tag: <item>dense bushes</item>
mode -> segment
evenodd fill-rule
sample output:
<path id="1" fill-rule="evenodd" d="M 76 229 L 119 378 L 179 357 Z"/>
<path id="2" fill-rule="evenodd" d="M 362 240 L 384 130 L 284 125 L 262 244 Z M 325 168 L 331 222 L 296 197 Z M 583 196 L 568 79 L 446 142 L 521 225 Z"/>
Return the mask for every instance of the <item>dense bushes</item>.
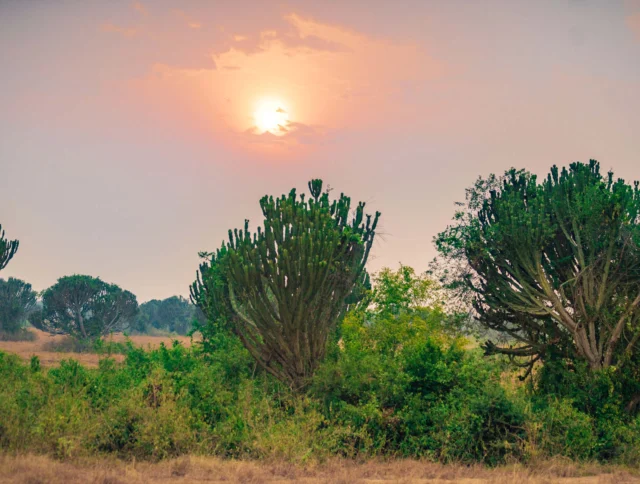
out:
<path id="1" fill-rule="evenodd" d="M 0 449 L 42 452 L 62 458 L 88 454 L 113 454 L 124 458 L 157 459 L 188 453 L 203 453 L 230 457 L 275 458 L 301 462 L 334 456 L 416 456 L 442 461 L 483 462 L 491 465 L 513 459 L 524 461 L 558 454 L 575 459 L 610 459 L 636 464 L 640 439 L 640 421 L 626 412 L 605 374 L 594 380 L 574 368 L 550 368 L 536 374 L 536 382 L 519 383 L 506 361 L 484 357 L 472 343 L 441 330 L 447 317 L 437 304 L 388 312 L 362 309 L 349 313 L 341 326 L 341 340 L 331 343 L 326 360 L 320 367 L 306 393 L 297 395 L 258 367 L 233 335 L 222 331 L 206 335 L 206 346 L 190 349 L 177 344 L 150 351 L 129 347 L 123 364 L 104 358 L 97 369 L 88 369 L 69 359 L 56 368 L 42 369 L 36 357 L 27 365 L 13 355 L 0 354 Z"/>

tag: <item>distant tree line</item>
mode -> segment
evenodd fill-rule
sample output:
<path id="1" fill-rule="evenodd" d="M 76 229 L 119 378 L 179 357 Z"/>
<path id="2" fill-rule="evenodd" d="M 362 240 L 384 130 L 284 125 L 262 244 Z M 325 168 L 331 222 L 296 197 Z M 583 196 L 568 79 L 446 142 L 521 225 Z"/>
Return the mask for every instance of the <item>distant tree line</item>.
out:
<path id="1" fill-rule="evenodd" d="M 131 331 L 142 333 L 151 333 L 159 331 L 173 334 L 186 335 L 192 330 L 194 321 L 204 322 L 204 316 L 200 310 L 187 299 L 181 296 L 174 296 L 161 300 L 154 299 L 140 305 L 138 314 L 130 327 Z"/>
<path id="2" fill-rule="evenodd" d="M 202 313 L 184 297 L 175 296 L 161 301 L 153 300 L 139 306 L 135 295 L 114 284 L 107 283 L 98 278 L 85 275 L 64 276 L 39 296 L 29 283 L 16 278 L 0 279 L 0 338 L 18 339 L 24 335 L 24 328 L 29 324 L 48 333 L 68 335 L 79 340 L 94 340 L 110 333 L 125 331 L 149 332 L 154 330 L 183 335 L 189 333 L 195 320 L 202 319 Z M 0 269 L 4 268 L 16 253 L 19 245 L 18 241 L 8 241 L 0 225 Z"/>

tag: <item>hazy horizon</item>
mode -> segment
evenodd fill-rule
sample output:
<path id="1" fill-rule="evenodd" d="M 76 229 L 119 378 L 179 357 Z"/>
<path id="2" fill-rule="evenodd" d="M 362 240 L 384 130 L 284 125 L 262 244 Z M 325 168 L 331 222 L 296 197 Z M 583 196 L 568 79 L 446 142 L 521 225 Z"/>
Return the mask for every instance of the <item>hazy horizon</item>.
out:
<path id="1" fill-rule="evenodd" d="M 402 262 L 422 272 L 435 255 L 431 238 L 446 227 L 466 189 L 478 177 L 501 172 L 513 166 L 544 175 L 551 165 L 598 159 L 604 168 L 629 181 L 640 179 L 640 1 L 591 1 L 385 2 L 372 0 L 347 2 L 189 1 L 0 2 L 0 58 L 4 67 L 0 87 L 0 222 L 8 238 L 21 240 L 19 251 L 0 276 L 22 278 L 41 291 L 66 274 L 89 274 L 132 291 L 142 301 L 187 294 L 199 264 L 198 252 L 218 248 L 231 228 L 240 227 L 247 217 L 254 229 L 261 221 L 258 201 L 262 195 L 281 195 L 294 187 L 305 192 L 308 179 L 321 178 L 336 191 L 367 202 L 367 212 L 382 211 L 380 235 L 367 267 L 373 271 Z"/>

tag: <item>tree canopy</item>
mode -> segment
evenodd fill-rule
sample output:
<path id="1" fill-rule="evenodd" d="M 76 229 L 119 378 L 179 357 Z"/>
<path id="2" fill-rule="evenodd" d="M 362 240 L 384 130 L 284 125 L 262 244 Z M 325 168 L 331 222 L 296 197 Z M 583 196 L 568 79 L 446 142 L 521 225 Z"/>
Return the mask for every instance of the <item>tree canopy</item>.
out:
<path id="1" fill-rule="evenodd" d="M 122 289 L 117 285 L 104 282 L 98 278 L 85 275 L 74 275 L 60 278 L 56 284 L 44 291 L 42 298 L 42 311 L 32 317 L 30 321 L 35 326 L 45 331 L 56 334 L 67 334 L 79 339 L 95 339 L 107 334 L 125 329 L 137 314 L 138 308 L 136 297 L 130 292 Z"/>
<path id="2" fill-rule="evenodd" d="M 364 213 L 365 204 L 361 201 L 351 214 L 351 199 L 343 194 L 336 200 L 330 201 L 329 191 L 323 191 L 321 179 L 309 182 L 310 198 L 291 192 L 278 198 L 266 196 L 260 200 L 265 227 L 252 234 L 246 220 L 244 229 L 229 231 L 229 241 L 214 253 L 200 253 L 204 259 L 196 281 L 191 288 L 192 299 L 215 324 L 228 325 L 235 331 L 251 354 L 265 370 L 294 387 L 302 387 L 324 356 L 329 333 L 347 308 L 349 296 L 367 281 L 365 267 L 374 239 L 379 213 L 373 217 Z"/>
<path id="3" fill-rule="evenodd" d="M 547 177 L 540 183 L 534 174 L 511 169 L 500 180 L 494 177 L 480 181 L 468 193 L 467 210 L 457 214 L 455 223 L 436 238 L 438 251 L 453 262 L 465 262 L 465 268 L 459 281 L 471 292 L 474 309 L 480 323 L 510 337 L 510 345 L 499 345 L 489 341 L 486 350 L 529 359 L 527 363 L 556 354 L 585 360 L 592 369 L 620 366 L 636 352 L 640 331 L 640 193 L 637 182 L 631 185 L 609 173 L 603 177 L 598 161 L 592 160 L 588 164 L 574 163 L 563 169 L 553 166 Z"/>
<path id="4" fill-rule="evenodd" d="M 29 314 L 35 309 L 37 294 L 32 288 L 30 284 L 15 278 L 9 278 L 8 280 L 0 279 L 0 331 L 15 332 L 21 329 L 22 325 L 26 320 Z"/>
<path id="5" fill-rule="evenodd" d="M 200 317 L 201 311 L 187 299 L 181 296 L 174 296 L 161 300 L 154 299 L 140 305 L 133 329 L 142 332 L 149 332 L 152 328 L 178 334 L 187 334 L 192 328 L 194 318 Z"/>

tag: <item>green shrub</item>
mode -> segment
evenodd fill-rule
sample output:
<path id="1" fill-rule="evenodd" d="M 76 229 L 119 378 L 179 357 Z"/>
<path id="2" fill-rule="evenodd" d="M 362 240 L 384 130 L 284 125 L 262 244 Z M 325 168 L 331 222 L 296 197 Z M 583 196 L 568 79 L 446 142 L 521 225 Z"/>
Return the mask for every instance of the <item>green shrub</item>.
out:
<path id="1" fill-rule="evenodd" d="M 15 331 L 0 331 L 0 341 L 15 341 L 13 342 L 22 341 L 34 341 L 38 338 L 35 333 L 25 328 L 21 328 Z"/>
<path id="2" fill-rule="evenodd" d="M 597 439 L 593 419 L 589 416 L 575 408 L 571 400 L 565 399 L 549 398 L 543 405 L 528 415 L 527 425 L 528 437 L 528 451 L 530 456 L 537 457 L 563 456 L 578 460 L 592 459 L 597 448 Z"/>
<path id="3" fill-rule="evenodd" d="M 106 340 L 99 338 L 94 340 L 84 339 L 79 339 L 69 336 L 47 342 L 43 346 L 44 351 L 71 353 L 93 353 L 101 355 L 125 354 L 134 348 L 132 342 L 128 339 L 124 342 Z"/>
<path id="4" fill-rule="evenodd" d="M 341 349 L 333 352 L 334 358 L 319 368 L 310 393 L 323 401 L 323 408 L 332 425 L 366 430 L 367 438 L 359 440 L 360 451 L 370 454 L 398 454 L 406 456 L 424 456 L 445 461 L 480 461 L 493 464 L 503 461 L 509 455 L 520 455 L 519 443 L 524 435 L 524 411 L 520 402 L 512 401 L 500 383 L 500 376 L 503 366 L 498 361 L 484 359 L 476 351 L 464 350 L 465 340 L 448 337 L 441 327 L 446 314 L 436 307 L 381 314 L 369 319 L 366 313 L 348 315 L 343 324 Z"/>

